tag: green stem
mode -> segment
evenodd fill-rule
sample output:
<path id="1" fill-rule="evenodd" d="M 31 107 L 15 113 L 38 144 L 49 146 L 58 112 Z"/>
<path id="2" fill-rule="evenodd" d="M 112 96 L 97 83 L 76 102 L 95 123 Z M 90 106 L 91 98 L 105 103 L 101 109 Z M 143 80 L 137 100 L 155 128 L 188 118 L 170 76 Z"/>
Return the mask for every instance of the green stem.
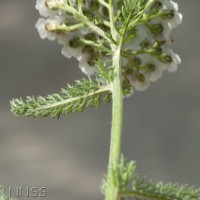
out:
<path id="1" fill-rule="evenodd" d="M 115 39 L 116 41 L 116 35 L 117 33 L 115 25 L 114 15 L 113 0 L 109 0 L 109 9 L 108 7 L 109 11 L 109 16 L 110 20 L 111 32 L 114 40 Z"/>
<path id="2" fill-rule="evenodd" d="M 80 12 L 78 11 L 74 8 L 68 5 L 64 4 L 65 5 L 59 5 L 59 9 L 63 10 L 73 15 L 74 15 L 75 18 L 85 24 L 88 28 L 92 30 L 107 41 L 109 42 L 110 40 L 110 38 L 106 36 L 105 32 L 100 28 L 97 26 L 92 22 L 84 15 Z"/>
<path id="3" fill-rule="evenodd" d="M 98 0 L 98 2 L 104 6 L 109 9 L 109 4 L 103 0 Z"/>
<path id="4" fill-rule="evenodd" d="M 118 170 L 117 170 L 120 159 L 121 152 L 121 148 L 122 126 L 123 110 L 122 87 L 121 66 L 121 51 L 123 39 L 121 36 L 120 39 L 118 46 L 112 45 L 112 49 L 114 53 L 113 56 L 114 75 L 114 79 L 112 83 L 112 97 L 113 101 L 112 106 L 112 127 L 111 132 L 110 151 L 109 156 L 108 175 L 107 179 L 106 200 L 117 200 L 119 192 L 119 189 Z M 113 9 L 112 0 L 109 0 L 110 9 L 109 10 L 110 21 L 111 27 L 111 31 L 113 39 L 116 40 L 118 36 L 114 23 L 114 16 Z"/>
<path id="5" fill-rule="evenodd" d="M 112 96 L 113 100 L 112 109 L 112 124 L 111 135 L 110 150 L 109 159 L 108 172 L 107 187 L 106 196 L 106 200 L 116 200 L 118 197 L 119 187 L 118 189 L 119 181 L 115 179 L 118 177 L 118 170 L 117 170 L 120 158 L 121 152 L 121 141 L 122 129 L 123 107 L 121 79 L 121 48 L 122 47 L 118 46 L 114 54 L 113 60 L 113 64 L 115 68 L 115 78 L 112 85 Z"/>

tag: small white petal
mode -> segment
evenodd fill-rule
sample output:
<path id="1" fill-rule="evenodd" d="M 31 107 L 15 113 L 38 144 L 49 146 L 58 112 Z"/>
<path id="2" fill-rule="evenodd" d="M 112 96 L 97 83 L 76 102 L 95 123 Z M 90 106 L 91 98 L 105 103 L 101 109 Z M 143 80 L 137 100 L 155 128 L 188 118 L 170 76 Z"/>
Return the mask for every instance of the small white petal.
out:
<path id="1" fill-rule="evenodd" d="M 172 6 L 175 11 L 178 11 L 178 4 L 175 2 L 171 0 L 168 2 L 170 2 Z"/>
<path id="2" fill-rule="evenodd" d="M 82 49 L 80 48 L 75 48 L 68 46 L 70 45 L 65 44 L 62 49 L 62 54 L 66 57 L 71 58 L 72 56 L 76 58 L 78 60 L 82 52 Z"/>
<path id="3" fill-rule="evenodd" d="M 37 0 L 35 8 L 38 10 L 40 15 L 44 17 L 49 17 L 54 18 L 59 11 L 52 10 L 48 8 L 46 4 L 46 0 Z M 55 0 L 51 0 L 53 1 Z"/>
<path id="4" fill-rule="evenodd" d="M 39 11 L 40 15 L 45 16 L 43 17 L 48 17 L 48 8 L 46 6 L 46 0 L 37 0 L 36 5 L 37 6 L 35 6 L 38 11 Z"/>
<path id="5" fill-rule="evenodd" d="M 131 84 L 135 90 L 139 91 L 143 91 L 147 89 L 149 89 L 147 88 L 151 85 L 150 84 L 149 74 L 143 74 L 145 78 L 145 80 L 143 81 L 138 80 L 135 75 L 136 74 L 132 74 L 128 76 L 128 78 Z"/>
<path id="6" fill-rule="evenodd" d="M 133 84 L 133 86 L 135 89 L 135 90 L 139 91 L 143 91 L 149 88 L 150 84 L 150 81 L 148 80 L 143 81 L 135 80 Z"/>
<path id="7" fill-rule="evenodd" d="M 177 54 L 173 54 L 173 59 L 174 63 L 178 64 L 176 65 L 181 64 L 181 59 L 179 55 Z"/>
<path id="8" fill-rule="evenodd" d="M 36 26 L 37 30 L 38 29 L 39 34 L 42 40 L 43 39 L 47 39 L 51 41 L 55 40 L 57 38 L 58 34 L 56 33 L 50 32 L 46 29 L 46 25 L 49 23 L 56 23 L 55 20 L 53 20 L 47 19 L 47 20 L 43 18 L 41 18 L 37 21 Z"/>
<path id="9" fill-rule="evenodd" d="M 45 27 L 46 25 L 46 19 L 42 18 L 41 18 L 37 21 L 36 26 L 37 30 L 38 29 L 39 34 L 42 39 L 45 39 L 47 37 L 47 33 L 45 32 L 47 32 Z"/>
<path id="10" fill-rule="evenodd" d="M 178 66 L 181 62 L 181 60 L 178 54 L 175 54 L 172 49 L 167 48 L 163 50 L 163 53 L 165 53 L 171 56 L 172 58 L 172 62 L 170 63 L 166 63 L 168 64 L 161 63 L 161 65 L 166 67 L 166 69 L 170 72 L 174 72 L 176 71 L 178 67 L 177 64 Z"/>
<path id="11" fill-rule="evenodd" d="M 59 44 L 63 44 L 63 46 L 62 51 L 61 51 L 64 56 L 70 58 L 73 56 L 74 57 L 78 60 L 79 60 L 82 53 L 82 47 L 78 47 L 74 48 L 75 47 L 70 46 L 70 41 L 74 38 L 78 38 L 82 37 L 82 35 L 79 31 L 75 31 L 77 32 L 68 33 L 68 35 L 58 37 L 58 42 Z"/>
<path id="12" fill-rule="evenodd" d="M 62 55 L 63 55 L 68 58 L 71 58 L 72 57 L 71 50 L 69 47 L 70 46 L 65 45 L 65 47 L 64 45 L 61 51 Z"/>
<path id="13" fill-rule="evenodd" d="M 95 68 L 92 66 L 88 64 L 89 59 L 88 55 L 84 54 L 82 56 L 81 54 L 80 60 L 79 67 L 82 71 L 83 73 L 89 76 L 93 75 L 95 71 Z"/>
<path id="14" fill-rule="evenodd" d="M 142 54 L 138 56 L 142 61 L 142 65 L 145 66 L 147 64 L 152 64 L 156 67 L 155 68 L 154 70 L 149 72 L 145 72 L 145 71 L 141 73 L 146 73 L 145 79 L 146 78 L 147 78 L 151 81 L 154 82 L 162 77 L 163 73 L 163 71 L 166 69 L 156 60 L 158 59 L 156 59 L 150 55 L 146 54 Z M 148 77 L 147 75 L 148 73 Z"/>
<path id="15" fill-rule="evenodd" d="M 169 40 L 172 30 L 172 29 L 168 21 L 167 20 L 163 20 L 160 18 L 156 18 L 158 19 L 153 19 L 151 22 L 152 26 L 154 24 L 161 24 L 161 25 L 163 29 L 162 33 L 156 36 L 156 39 L 160 41 L 165 40 Z"/>
<path id="16" fill-rule="evenodd" d="M 154 82 L 161 78 L 163 74 L 163 70 L 158 66 L 156 66 L 156 69 L 152 72 L 150 74 L 150 81 Z"/>

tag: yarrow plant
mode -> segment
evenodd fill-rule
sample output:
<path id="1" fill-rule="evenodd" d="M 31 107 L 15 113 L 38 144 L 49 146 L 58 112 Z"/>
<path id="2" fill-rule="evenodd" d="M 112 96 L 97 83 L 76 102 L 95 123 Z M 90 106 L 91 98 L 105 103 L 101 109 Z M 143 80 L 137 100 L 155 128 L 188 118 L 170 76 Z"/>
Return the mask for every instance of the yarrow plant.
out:
<path id="1" fill-rule="evenodd" d="M 58 118 L 62 115 L 67 115 L 73 112 L 82 112 L 87 107 L 100 106 L 102 102 L 108 103 L 112 101 L 112 123 L 108 173 L 102 184 L 102 191 L 105 195 L 105 200 L 116 200 L 128 197 L 139 200 L 147 199 L 152 200 L 200 200 L 200 190 L 186 185 L 155 183 L 147 181 L 136 173 L 136 165 L 134 161 L 128 162 L 121 154 L 122 121 L 123 109 L 123 99 L 130 96 L 136 91 L 141 91 L 145 90 L 149 87 L 151 82 L 155 82 L 162 77 L 164 71 L 175 72 L 181 61 L 180 57 L 169 47 L 174 43 L 170 32 L 182 22 L 182 14 L 178 12 L 178 4 L 171 0 L 61 0 L 37 0 L 36 7 L 42 17 L 37 21 L 36 26 L 41 38 L 56 41 L 62 46 L 62 54 L 68 58 L 75 57 L 79 62 L 79 66 L 83 73 L 87 75 L 87 79 L 78 80 L 74 85 L 68 85 L 59 92 L 45 97 L 28 97 L 25 101 L 21 99 L 13 99 L 11 102 L 11 109 L 14 114 L 30 117 L 47 117 Z"/>

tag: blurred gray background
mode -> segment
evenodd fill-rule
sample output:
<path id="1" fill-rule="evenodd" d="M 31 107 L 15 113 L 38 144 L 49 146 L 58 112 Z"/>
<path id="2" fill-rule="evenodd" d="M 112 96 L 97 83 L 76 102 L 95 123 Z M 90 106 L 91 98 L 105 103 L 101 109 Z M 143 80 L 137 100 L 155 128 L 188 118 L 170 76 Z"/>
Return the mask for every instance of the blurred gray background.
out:
<path id="1" fill-rule="evenodd" d="M 15 97 L 24 97 L 28 95 L 44 95 L 58 91 L 68 83 L 73 83 L 74 80 L 84 76 L 80 71 L 76 60 L 67 60 L 60 53 L 60 46 L 53 42 L 41 40 L 35 28 L 35 24 L 39 16 L 35 8 L 35 0 L 30 1 L 24 0 L 0 0 L 0 137 L 0 185 L 17 187 L 24 186 L 47 187 L 48 195 L 46 199 L 50 200 L 57 199 L 84 200 L 103 199 L 99 189 L 99 184 L 102 177 L 106 172 L 109 148 L 111 117 L 111 105 L 104 105 L 99 109 L 88 109 L 82 114 L 73 114 L 65 118 L 63 116 L 60 120 L 44 119 L 29 119 L 13 116 L 9 110 L 9 100 Z M 177 72 L 172 74 L 166 73 L 161 80 L 155 83 L 145 92 L 138 92 L 130 98 L 125 100 L 123 138 L 123 152 L 128 158 L 137 160 L 138 172 L 143 175 L 156 181 L 160 180 L 193 184 L 200 187 L 200 155 L 200 94 L 199 90 L 200 82 L 200 41 L 199 37 L 200 29 L 199 15 L 200 1 L 196 0 L 191 1 L 183 0 L 178 0 L 184 20 L 181 26 L 173 32 L 175 43 L 172 48 L 182 57 L 182 62 Z"/>

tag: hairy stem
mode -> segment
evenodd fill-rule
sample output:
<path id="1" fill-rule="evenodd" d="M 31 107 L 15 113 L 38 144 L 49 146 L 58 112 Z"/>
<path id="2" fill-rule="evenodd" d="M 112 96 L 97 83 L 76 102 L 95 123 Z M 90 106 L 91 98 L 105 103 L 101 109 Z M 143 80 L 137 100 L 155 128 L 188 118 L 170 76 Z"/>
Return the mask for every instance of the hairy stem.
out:
<path id="1" fill-rule="evenodd" d="M 115 78 L 112 85 L 112 94 L 113 99 L 112 112 L 112 123 L 111 136 L 110 149 L 109 160 L 107 186 L 106 196 L 106 200 L 116 200 L 118 196 L 118 190 L 119 190 L 118 186 L 119 184 L 117 179 L 116 181 L 116 177 L 118 177 L 117 173 L 117 167 L 119 163 L 121 152 L 121 145 L 122 125 L 123 105 L 122 97 L 121 74 L 121 55 L 120 57 L 121 48 L 119 45 L 114 53 L 113 62 L 115 69 Z"/>
<path id="2" fill-rule="evenodd" d="M 114 39 L 116 40 L 116 35 L 117 33 L 115 25 L 114 15 L 113 0 L 109 0 L 109 9 L 108 7 L 109 11 L 109 16 L 110 20 L 111 32 Z"/>
<path id="3" fill-rule="evenodd" d="M 121 57 L 122 37 L 121 37 L 118 45 L 117 46 L 113 45 L 112 47 L 113 53 L 114 51 L 113 58 L 114 74 L 114 79 L 112 83 L 112 97 L 113 101 L 112 108 L 112 125 L 111 134 L 110 151 L 109 155 L 108 176 L 107 183 L 106 196 L 105 200 L 117 200 L 119 191 L 119 180 L 115 177 L 118 177 L 118 172 L 117 170 L 120 159 L 121 151 L 121 143 L 122 127 L 123 109 L 122 90 L 121 69 Z M 111 31 L 113 39 L 116 40 L 118 36 L 114 23 L 114 17 L 112 1 L 113 0 L 109 0 L 110 9 L 109 10 L 110 19 L 111 27 Z"/>
<path id="4" fill-rule="evenodd" d="M 74 17 L 83 23 L 90 29 L 92 30 L 107 41 L 110 41 L 110 38 L 106 36 L 105 32 L 100 28 L 97 26 L 92 22 L 84 15 L 80 12 L 71 6 L 65 4 L 63 5 L 59 5 L 59 7 L 60 9 L 65 11 L 73 15 L 74 15 Z"/>

